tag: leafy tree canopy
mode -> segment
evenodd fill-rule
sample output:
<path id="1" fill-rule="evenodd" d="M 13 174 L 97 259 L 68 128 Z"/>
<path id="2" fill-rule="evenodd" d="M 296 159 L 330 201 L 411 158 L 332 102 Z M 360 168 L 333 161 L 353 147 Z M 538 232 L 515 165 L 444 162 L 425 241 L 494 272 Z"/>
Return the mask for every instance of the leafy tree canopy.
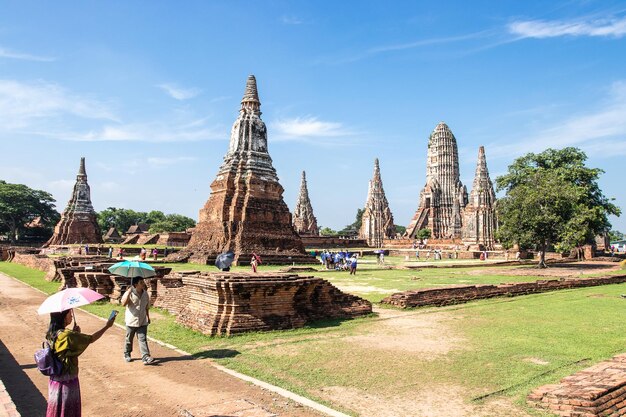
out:
<path id="1" fill-rule="evenodd" d="M 4 181 L 0 180 L 0 233 L 8 233 L 11 242 L 15 242 L 26 229 L 26 225 L 39 216 L 42 225 L 48 229 L 52 229 L 61 217 L 55 208 L 55 199 L 47 192 L 39 190 L 35 190 L 21 184 L 11 184 Z"/>
<path id="2" fill-rule="evenodd" d="M 101 230 L 106 231 L 112 226 L 122 233 L 126 232 L 132 225 L 142 223 L 149 224 L 151 233 L 184 231 L 188 228 L 195 226 L 195 221 L 188 217 L 178 214 L 169 214 L 165 215 L 163 212 L 154 210 L 149 212 L 139 212 L 129 209 L 123 209 L 110 207 L 98 213 L 98 222 Z"/>
<path id="3" fill-rule="evenodd" d="M 608 214 L 618 215 L 622 212 L 602 193 L 597 182 L 602 170 L 585 166 L 586 154 L 577 148 L 568 147 L 560 150 L 549 149 L 539 154 L 530 153 L 516 160 L 509 166 L 508 173 L 496 179 L 497 191 L 506 191 L 506 196 L 498 201 L 498 215 L 500 223 L 498 237 L 505 245 L 518 244 L 522 247 L 538 247 L 542 252 L 540 266 L 545 266 L 544 257 L 546 249 L 553 244 L 558 250 L 567 250 L 591 241 L 598 234 L 606 232 L 610 229 Z"/>
<path id="4" fill-rule="evenodd" d="M 347 225 L 341 230 L 337 232 L 338 234 L 343 235 L 353 234 L 358 233 L 361 227 L 362 223 L 362 217 L 365 211 L 365 209 L 357 209 L 357 212 L 355 217 L 355 221 L 351 224 Z"/>
<path id="5" fill-rule="evenodd" d="M 626 238 L 626 235 L 623 233 L 619 231 L 615 230 L 610 230 L 609 233 L 609 237 L 610 241 L 614 241 L 623 240 Z"/>
<path id="6" fill-rule="evenodd" d="M 430 238 L 432 233 L 430 229 L 427 228 L 418 230 L 416 236 L 417 238 L 422 240 L 424 239 L 428 239 Z"/>

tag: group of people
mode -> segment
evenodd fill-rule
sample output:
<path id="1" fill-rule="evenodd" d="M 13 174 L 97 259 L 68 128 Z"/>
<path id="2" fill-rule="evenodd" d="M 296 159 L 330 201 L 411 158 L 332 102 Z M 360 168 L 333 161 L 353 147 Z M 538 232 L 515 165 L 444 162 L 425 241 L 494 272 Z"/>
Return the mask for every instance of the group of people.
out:
<path id="1" fill-rule="evenodd" d="M 146 260 L 146 259 L 148 252 L 143 246 L 140 251 L 140 259 L 142 260 Z M 158 253 L 159 253 L 157 248 L 153 248 L 150 252 L 151 252 L 152 258 L 155 261 L 159 260 L 158 259 Z"/>
<path id="2" fill-rule="evenodd" d="M 72 309 L 50 313 L 50 322 L 46 337 L 47 341 L 62 364 L 62 371 L 60 375 L 50 376 L 48 388 L 48 401 L 46 417 L 81 417 L 81 399 L 79 379 L 79 363 L 78 358 L 87 348 L 91 344 L 98 340 L 115 323 L 115 315 L 112 315 L 103 327 L 91 334 L 82 333 L 81 328 L 74 323 L 73 328 L 69 327 L 73 320 L 74 316 Z M 142 361 L 145 366 L 156 362 L 151 355 L 147 342 L 147 328 L 150 323 L 149 310 L 150 300 L 146 284 L 142 277 L 134 277 L 122 297 L 121 302 L 125 309 L 126 336 L 123 351 L 125 361 L 130 363 L 135 335 L 137 337 Z"/>
<path id="3" fill-rule="evenodd" d="M 332 252 L 327 251 L 329 250 L 324 250 L 320 255 L 320 261 L 327 269 L 332 270 L 349 270 L 351 274 L 356 274 L 356 272 L 358 261 L 358 255 L 355 253 L 350 253 L 346 251 Z"/>

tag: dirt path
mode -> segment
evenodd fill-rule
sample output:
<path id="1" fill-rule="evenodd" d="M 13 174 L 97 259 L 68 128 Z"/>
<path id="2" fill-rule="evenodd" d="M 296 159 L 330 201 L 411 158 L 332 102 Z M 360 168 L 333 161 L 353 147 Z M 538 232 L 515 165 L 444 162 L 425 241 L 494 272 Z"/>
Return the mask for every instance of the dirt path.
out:
<path id="1" fill-rule="evenodd" d="M 102 338 L 87 349 L 80 359 L 80 377 L 83 407 L 83 415 L 114 417 L 123 416 L 134 417 L 175 416 L 198 417 L 224 417 L 245 416 L 252 417 L 293 416 L 297 417 L 320 416 L 320 414 L 275 394 L 234 378 L 212 367 L 208 359 L 192 359 L 153 343 L 150 346 L 153 356 L 159 360 L 156 366 L 144 366 L 139 359 L 129 363 L 124 362 L 122 352 L 124 330 L 114 326 Z M 41 375 L 34 366 L 33 353 L 40 345 L 48 324 L 46 316 L 37 316 L 36 309 L 46 296 L 0 273 L 0 378 L 6 386 L 22 417 L 44 417 L 47 397 L 47 377 Z M 75 311 L 83 332 L 91 333 L 102 327 L 104 322 L 82 311 Z"/>

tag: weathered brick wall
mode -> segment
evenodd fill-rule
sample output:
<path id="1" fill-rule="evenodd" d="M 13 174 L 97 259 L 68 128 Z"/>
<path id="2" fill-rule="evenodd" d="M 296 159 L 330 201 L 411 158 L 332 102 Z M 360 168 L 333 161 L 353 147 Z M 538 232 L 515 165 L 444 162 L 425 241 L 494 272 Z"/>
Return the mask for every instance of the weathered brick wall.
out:
<path id="1" fill-rule="evenodd" d="M 47 257 L 46 255 L 28 254 L 19 253 L 19 251 L 17 251 L 11 262 L 16 263 L 48 273 L 50 270 L 54 270 L 54 264 L 51 258 Z"/>
<path id="2" fill-rule="evenodd" d="M 210 335 L 229 335 L 243 332 L 295 328 L 300 327 L 311 321 L 329 318 L 348 318 L 372 313 L 371 303 L 358 297 L 343 293 L 324 279 L 313 277 L 303 277 L 292 274 L 264 273 L 254 274 L 236 273 L 175 273 L 158 280 L 155 306 L 166 308 L 178 316 L 177 321 L 189 327 Z"/>
<path id="3" fill-rule="evenodd" d="M 626 354 L 621 354 L 607 361 L 602 362 L 562 379 L 558 384 L 545 385 L 534 390 L 527 398 L 528 403 L 548 410 L 557 415 L 565 417 L 577 417 L 614 416 L 626 414 Z"/>
<path id="4" fill-rule="evenodd" d="M 301 236 L 302 242 L 306 248 L 329 248 L 327 249 L 336 248 L 368 247 L 366 240 L 362 239 L 344 239 L 337 237 L 311 236 Z"/>
<path id="5" fill-rule="evenodd" d="M 548 280 L 539 280 L 534 282 L 520 283 L 506 283 L 498 285 L 464 285 L 441 288 L 427 288 L 396 293 L 382 300 L 381 303 L 403 308 L 429 306 L 439 306 L 464 303 L 474 300 L 506 296 L 517 296 L 557 290 L 584 287 L 621 283 L 626 282 L 626 275 L 604 277 Z"/>

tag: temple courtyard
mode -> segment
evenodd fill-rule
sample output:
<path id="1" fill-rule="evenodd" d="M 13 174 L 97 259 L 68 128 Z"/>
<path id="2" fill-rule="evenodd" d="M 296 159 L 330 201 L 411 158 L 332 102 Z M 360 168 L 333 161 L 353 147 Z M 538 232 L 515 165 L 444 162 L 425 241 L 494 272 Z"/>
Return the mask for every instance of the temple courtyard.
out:
<path id="1" fill-rule="evenodd" d="M 80 358 L 84 415 L 141 416 L 306 416 L 323 414 L 277 394 L 242 381 L 215 368 L 216 364 L 307 398 L 347 416 L 532 416 L 553 415 L 527 405 L 527 395 L 537 388 L 624 352 L 623 320 L 625 284 L 617 284 L 560 290 L 514 297 L 499 297 L 448 306 L 399 309 L 378 303 L 386 297 L 400 291 L 481 284 L 624 275 L 618 263 L 597 261 L 559 264 L 541 271 L 528 264 L 499 266 L 488 262 L 453 260 L 427 262 L 388 256 L 384 265 L 378 265 L 374 257 L 362 258 L 356 276 L 344 271 L 328 271 L 319 266 L 306 274 L 322 277 L 343 291 L 374 302 L 374 314 L 354 319 L 318 321 L 296 330 L 251 333 L 230 337 L 208 337 L 177 324 L 174 316 L 158 309 L 153 312 L 150 336 L 176 347 L 178 351 L 152 343 L 153 354 L 159 360 L 156 367 L 143 367 L 138 360 L 127 364 L 122 358 L 123 329 L 111 331 Z M 12 263 L 0 262 L 0 338 L 2 342 L 0 376 L 22 416 L 38 416 L 45 407 L 47 380 L 33 366 L 32 351 L 45 331 L 46 320 L 34 312 L 45 295 L 19 281 L 51 294 L 59 284 L 44 281 L 44 273 Z M 113 306 L 107 302 L 85 307 L 77 319 L 86 332 L 101 325 L 96 316 L 106 317 Z M 173 269 L 216 269 L 210 265 L 172 264 Z M 260 272 L 276 271 L 285 267 L 263 265 Z M 246 271 L 250 267 L 235 267 L 234 272 Z"/>

